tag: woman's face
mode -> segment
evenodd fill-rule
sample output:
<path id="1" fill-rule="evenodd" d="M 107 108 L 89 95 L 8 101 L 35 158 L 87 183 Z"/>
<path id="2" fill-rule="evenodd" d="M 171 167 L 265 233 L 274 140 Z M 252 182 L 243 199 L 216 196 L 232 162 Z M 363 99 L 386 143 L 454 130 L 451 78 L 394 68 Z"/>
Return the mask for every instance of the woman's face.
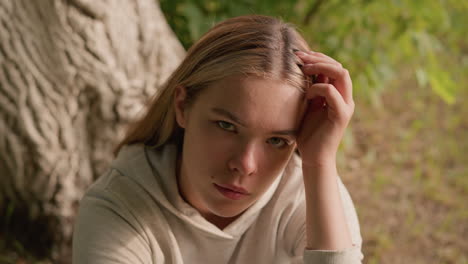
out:
<path id="1" fill-rule="evenodd" d="M 185 91 L 180 86 L 175 95 L 176 116 L 178 124 L 185 129 L 184 140 L 179 173 L 179 189 L 183 197 L 207 219 L 220 218 L 232 218 L 238 216 L 260 198 L 286 166 L 296 147 L 295 138 L 304 108 L 303 94 L 298 89 L 279 81 L 250 76 L 234 76 L 223 80 L 204 89 L 189 108 L 184 109 Z"/>

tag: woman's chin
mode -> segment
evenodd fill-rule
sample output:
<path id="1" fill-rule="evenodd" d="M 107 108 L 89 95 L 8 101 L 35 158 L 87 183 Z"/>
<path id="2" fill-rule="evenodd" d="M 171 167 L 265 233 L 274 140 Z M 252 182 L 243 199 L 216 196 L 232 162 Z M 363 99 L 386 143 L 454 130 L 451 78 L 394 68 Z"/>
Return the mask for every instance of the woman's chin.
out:
<path id="1" fill-rule="evenodd" d="M 243 208 L 238 207 L 238 205 L 235 209 L 233 206 L 223 205 L 219 205 L 221 206 L 215 206 L 211 207 L 211 214 L 212 214 L 218 217 L 225 218 L 234 218 L 240 216 L 247 208 L 241 207 Z"/>

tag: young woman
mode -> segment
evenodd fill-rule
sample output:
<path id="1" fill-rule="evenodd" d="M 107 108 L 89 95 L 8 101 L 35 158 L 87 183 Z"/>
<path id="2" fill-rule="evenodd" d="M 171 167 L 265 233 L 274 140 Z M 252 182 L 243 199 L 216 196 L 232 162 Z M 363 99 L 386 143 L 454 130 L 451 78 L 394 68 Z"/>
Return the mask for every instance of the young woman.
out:
<path id="1" fill-rule="evenodd" d="M 353 112 L 352 84 L 348 71 L 338 62 L 323 54 L 310 51 L 308 45 L 292 26 L 270 17 L 253 15 L 233 18 L 218 24 L 203 36 L 188 52 L 187 56 L 150 103 L 144 116 L 134 124 L 116 150 L 117 157 L 108 171 L 93 184 L 82 199 L 74 233 L 73 263 L 177 263 L 361 263 L 362 259 L 359 223 L 352 201 L 337 173 L 336 164 L 337 149 Z"/>

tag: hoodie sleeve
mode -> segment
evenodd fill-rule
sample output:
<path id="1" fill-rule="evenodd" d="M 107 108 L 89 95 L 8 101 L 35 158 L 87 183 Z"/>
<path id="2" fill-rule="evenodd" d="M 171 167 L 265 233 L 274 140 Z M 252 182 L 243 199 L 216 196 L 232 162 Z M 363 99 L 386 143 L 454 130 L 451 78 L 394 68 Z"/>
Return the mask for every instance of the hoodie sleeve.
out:
<path id="1" fill-rule="evenodd" d="M 152 263 L 151 258 L 151 251 L 148 245 L 148 242 L 137 221 L 135 221 L 132 215 L 120 202 L 118 198 L 101 185 L 106 185 L 101 181 L 88 191 L 81 201 L 78 215 L 76 219 L 73 240 L 73 253 L 72 258 L 74 264 L 79 264 L 83 263 L 92 264 L 142 264 Z M 107 176 L 119 173 L 113 170 Z"/>
<path id="2" fill-rule="evenodd" d="M 338 182 L 345 215 L 351 235 L 353 246 L 350 248 L 343 250 L 309 250 L 305 248 L 306 246 L 305 208 L 299 208 L 290 220 L 295 224 L 290 224 L 291 232 L 295 232 L 297 240 L 294 250 L 297 257 L 295 258 L 294 263 L 314 264 L 361 264 L 364 257 L 361 251 L 362 239 L 357 214 L 351 198 L 346 188 L 338 176 Z"/>

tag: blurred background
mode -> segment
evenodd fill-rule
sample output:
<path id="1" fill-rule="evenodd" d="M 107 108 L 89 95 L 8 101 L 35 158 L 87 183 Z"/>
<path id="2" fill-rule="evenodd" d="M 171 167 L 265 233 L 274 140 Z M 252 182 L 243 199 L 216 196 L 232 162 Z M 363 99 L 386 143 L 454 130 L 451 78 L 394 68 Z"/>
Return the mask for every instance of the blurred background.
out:
<path id="1" fill-rule="evenodd" d="M 415 263 L 468 263 L 468 106 L 465 102 L 468 98 L 468 1 L 456 0 L 394 1 L 352 0 L 347 1 L 331 0 L 235 0 L 160 0 L 160 7 L 168 23 L 186 50 L 217 22 L 230 17 L 247 14 L 259 14 L 275 16 L 296 25 L 314 51 L 322 52 L 336 59 L 351 73 L 356 105 L 355 113 L 341 146 L 339 157 L 339 172 L 354 201 L 359 217 L 363 242 L 364 263 Z M 29 255 L 20 242 L 8 245 L 0 238 L 0 263 L 50 263 Z"/>
<path id="2" fill-rule="evenodd" d="M 342 145 L 339 160 L 339 172 L 350 192 L 358 212 L 362 232 L 365 263 L 468 263 L 468 106 L 466 102 L 468 98 L 468 1 L 443 0 L 411 1 L 395 1 L 284 0 L 200 1 L 192 0 L 180 1 L 162 0 L 161 6 L 168 21 L 186 49 L 216 22 L 234 16 L 253 13 L 276 16 L 296 25 L 314 50 L 324 53 L 338 60 L 352 74 L 356 111 Z"/>

